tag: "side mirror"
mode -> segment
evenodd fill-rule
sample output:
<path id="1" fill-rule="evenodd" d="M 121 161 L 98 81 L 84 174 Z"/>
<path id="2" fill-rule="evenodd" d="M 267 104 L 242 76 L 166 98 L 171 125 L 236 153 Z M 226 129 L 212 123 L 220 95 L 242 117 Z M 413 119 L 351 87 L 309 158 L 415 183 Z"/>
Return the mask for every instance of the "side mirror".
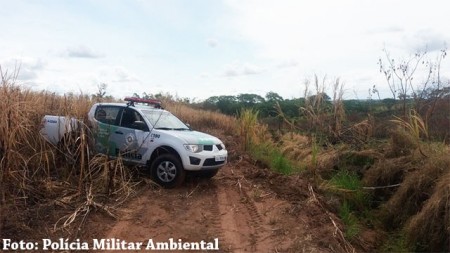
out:
<path id="1" fill-rule="evenodd" d="M 192 130 L 191 125 L 188 123 L 184 124 L 191 130 Z"/>

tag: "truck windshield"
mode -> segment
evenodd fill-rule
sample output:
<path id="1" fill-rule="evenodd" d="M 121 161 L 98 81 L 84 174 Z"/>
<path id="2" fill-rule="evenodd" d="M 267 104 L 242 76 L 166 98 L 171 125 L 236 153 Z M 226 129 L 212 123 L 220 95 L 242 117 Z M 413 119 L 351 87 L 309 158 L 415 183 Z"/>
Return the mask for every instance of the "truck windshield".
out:
<path id="1" fill-rule="evenodd" d="M 189 130 L 189 128 L 180 120 L 176 117 L 170 113 L 166 111 L 156 110 L 142 110 L 142 111 L 144 115 L 149 121 L 153 126 L 155 129 L 176 130 Z"/>

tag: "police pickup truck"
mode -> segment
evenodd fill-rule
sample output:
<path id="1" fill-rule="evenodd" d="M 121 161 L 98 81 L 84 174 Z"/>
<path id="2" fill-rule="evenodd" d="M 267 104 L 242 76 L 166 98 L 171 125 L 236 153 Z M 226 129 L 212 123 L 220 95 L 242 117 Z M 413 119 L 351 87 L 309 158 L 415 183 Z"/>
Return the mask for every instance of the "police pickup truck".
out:
<path id="1" fill-rule="evenodd" d="M 121 157 L 125 163 L 129 163 L 150 169 L 153 180 L 164 187 L 171 188 L 178 186 L 184 181 L 186 171 L 196 171 L 204 177 L 213 177 L 227 161 L 227 151 L 222 141 L 215 137 L 205 133 L 194 131 L 170 112 L 162 109 L 160 101 L 136 98 L 125 98 L 126 103 L 98 103 L 93 105 L 88 114 L 88 125 L 90 129 L 90 141 L 94 147 L 95 152 L 107 155 L 113 159 Z M 59 116 L 46 115 L 42 121 L 40 133 L 48 142 L 54 145 L 59 145 L 65 138 L 78 130 L 81 124 L 78 120 Z"/>

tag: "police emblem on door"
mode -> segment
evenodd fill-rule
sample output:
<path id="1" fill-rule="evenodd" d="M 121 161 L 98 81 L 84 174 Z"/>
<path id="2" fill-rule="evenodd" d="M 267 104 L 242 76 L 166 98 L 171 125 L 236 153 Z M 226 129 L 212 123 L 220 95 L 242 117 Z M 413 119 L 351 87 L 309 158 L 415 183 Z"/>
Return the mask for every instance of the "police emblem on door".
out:
<path id="1" fill-rule="evenodd" d="M 129 133 L 125 138 L 126 143 L 129 145 L 131 145 L 135 140 L 135 135 L 133 133 Z"/>

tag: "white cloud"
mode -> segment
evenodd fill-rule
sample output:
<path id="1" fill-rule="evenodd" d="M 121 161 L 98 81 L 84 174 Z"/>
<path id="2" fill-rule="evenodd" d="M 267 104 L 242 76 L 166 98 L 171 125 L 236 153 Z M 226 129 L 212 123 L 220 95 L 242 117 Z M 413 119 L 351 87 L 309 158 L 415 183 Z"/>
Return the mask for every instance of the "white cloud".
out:
<path id="1" fill-rule="evenodd" d="M 277 65 L 276 67 L 280 69 L 286 68 L 290 68 L 299 66 L 299 62 L 297 60 L 293 59 L 287 59 L 289 60 L 285 60 L 278 64 Z"/>
<path id="2" fill-rule="evenodd" d="M 206 72 L 204 72 L 199 75 L 201 79 L 202 78 L 203 79 L 211 77 L 210 76 L 210 74 Z"/>
<path id="3" fill-rule="evenodd" d="M 84 45 L 80 45 L 76 46 L 67 48 L 64 54 L 64 56 L 66 56 L 76 58 L 99 58 L 104 57 L 104 54 L 101 53 L 96 51 L 89 47 Z"/>
<path id="4" fill-rule="evenodd" d="M 255 65 L 248 63 L 244 63 L 236 62 L 227 66 L 226 66 L 225 70 L 222 74 L 227 77 L 232 77 L 250 75 L 256 75 L 265 72 L 265 70 Z"/>
<path id="5" fill-rule="evenodd" d="M 108 67 L 102 67 L 98 72 L 98 74 L 96 78 L 99 82 L 108 83 L 106 84 L 113 83 L 120 83 L 124 85 L 132 83 L 137 84 L 141 83 L 141 80 L 134 74 L 129 71 L 129 70 L 122 66 L 110 66 Z"/>
<path id="6" fill-rule="evenodd" d="M 51 88 L 55 83 L 55 89 L 94 92 L 96 85 L 103 82 L 108 84 L 111 94 L 121 97 L 124 92 L 155 91 L 179 93 L 188 96 L 207 97 L 211 95 L 260 91 L 262 95 L 271 90 L 285 96 L 302 96 L 301 84 L 304 78 L 315 74 L 339 77 L 348 84 L 350 96 L 353 87 L 357 87 L 365 98 L 368 89 L 375 84 L 381 88 L 386 82 L 378 70 L 377 60 L 384 57 L 383 47 L 390 51 L 395 59 L 409 56 L 419 49 L 428 48 L 430 59 L 449 41 L 446 2 L 442 0 L 417 1 L 393 0 L 318 0 L 314 1 L 276 0 L 171 1 L 89 1 L 75 1 L 71 4 L 52 0 L 45 4 L 26 1 L 5 1 L 0 9 L 0 20 L 7 24 L 0 35 L 0 65 L 6 70 L 5 60 L 12 56 L 30 56 L 30 61 L 22 60 L 20 78 L 28 83 Z M 448 56 L 443 62 L 441 75 L 450 76 Z M 7 69 L 13 70 L 16 64 L 13 60 Z M 13 13 L 5 10 L 17 10 Z"/>
<path id="7" fill-rule="evenodd" d="M 212 48 L 214 48 L 218 46 L 218 42 L 217 40 L 213 38 L 209 38 L 207 41 L 208 46 Z"/>
<path id="8" fill-rule="evenodd" d="M 114 81 L 119 82 L 140 82 L 139 78 L 123 67 L 115 67 L 115 72 L 117 79 Z"/>
<path id="9" fill-rule="evenodd" d="M 416 32 L 411 36 L 407 36 L 405 39 L 406 43 L 412 51 L 417 52 L 424 52 L 424 51 L 428 52 L 439 51 L 445 49 L 449 40 L 449 38 L 442 34 L 432 29 L 423 29 Z"/>
<path id="10" fill-rule="evenodd" d="M 5 74 L 9 76 L 18 74 L 17 79 L 21 81 L 28 81 L 26 82 L 34 81 L 38 76 L 40 72 L 42 72 L 46 64 L 43 60 L 39 58 L 27 57 L 13 57 L 6 60 L 0 62 L 0 64 L 2 67 L 3 74 Z"/>
<path id="11" fill-rule="evenodd" d="M 405 29 L 399 26 L 393 25 L 389 25 L 384 27 L 383 26 L 370 29 L 366 32 L 369 34 L 377 34 L 382 33 L 380 34 L 387 33 L 400 33 L 405 31 Z"/>

